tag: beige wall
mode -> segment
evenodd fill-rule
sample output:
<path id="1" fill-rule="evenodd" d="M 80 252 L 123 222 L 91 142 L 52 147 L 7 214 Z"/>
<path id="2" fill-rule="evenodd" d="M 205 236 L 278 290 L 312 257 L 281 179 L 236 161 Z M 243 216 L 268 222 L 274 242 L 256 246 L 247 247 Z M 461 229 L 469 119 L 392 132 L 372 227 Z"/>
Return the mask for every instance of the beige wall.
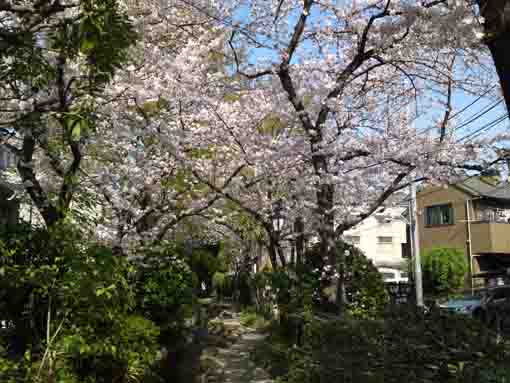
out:
<path id="1" fill-rule="evenodd" d="M 479 254 L 488 253 L 508 254 L 510 251 L 510 225 L 506 223 L 484 222 L 478 222 L 471 225 L 472 240 L 473 246 L 473 253 Z"/>
<path id="2" fill-rule="evenodd" d="M 466 201 L 470 197 L 465 193 L 453 186 L 447 186 L 443 187 L 429 187 L 419 192 L 417 195 L 418 223 L 420 246 L 422 252 L 434 247 L 442 246 L 462 249 L 466 254 L 466 242 L 467 238 L 466 219 Z M 454 224 L 431 227 L 425 227 L 425 211 L 426 207 L 436 205 L 445 204 L 451 202 L 454 212 Z M 473 212 L 471 207 L 471 217 Z"/>

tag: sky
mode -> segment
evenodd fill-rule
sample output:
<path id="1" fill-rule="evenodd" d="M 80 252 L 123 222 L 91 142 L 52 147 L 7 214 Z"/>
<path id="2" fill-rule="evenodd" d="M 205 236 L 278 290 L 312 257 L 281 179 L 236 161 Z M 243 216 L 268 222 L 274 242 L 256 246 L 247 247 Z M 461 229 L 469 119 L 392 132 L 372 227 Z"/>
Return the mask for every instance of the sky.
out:
<path id="1" fill-rule="evenodd" d="M 502 98 L 499 82 L 492 93 L 491 97 L 483 97 L 475 96 L 459 91 L 454 92 L 452 99 L 453 108 L 452 119 L 452 123 L 459 127 L 455 133 L 459 139 L 467 140 L 486 136 L 490 136 L 503 131 L 510 131 L 510 126 L 509 119 L 504 117 L 507 112 L 503 101 L 496 105 L 494 94 L 496 94 Z M 255 64 L 263 58 L 267 59 L 269 57 L 277 59 L 275 51 L 264 48 L 259 48 L 250 52 L 248 58 L 251 64 Z M 430 129 L 430 123 L 433 116 L 442 115 L 444 112 L 440 110 L 431 110 L 430 113 L 426 113 L 420 118 L 415 121 L 415 126 L 420 130 Z M 248 8 L 244 8 L 239 10 L 234 19 L 242 23 L 248 16 Z M 297 21 L 297 14 L 290 16 L 291 23 Z M 310 16 L 312 20 L 320 15 L 316 12 L 312 12 Z M 312 48 L 308 42 L 304 42 L 303 49 Z M 496 74 L 493 78 L 497 79 Z"/>

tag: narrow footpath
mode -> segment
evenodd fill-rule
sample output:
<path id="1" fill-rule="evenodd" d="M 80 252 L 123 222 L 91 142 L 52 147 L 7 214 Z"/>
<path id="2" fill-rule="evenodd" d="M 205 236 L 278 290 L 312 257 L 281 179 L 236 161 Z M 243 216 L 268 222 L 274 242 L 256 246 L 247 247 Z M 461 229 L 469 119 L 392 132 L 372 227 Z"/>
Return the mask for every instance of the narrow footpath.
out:
<path id="1" fill-rule="evenodd" d="M 250 357 L 250 353 L 264 340 L 265 336 L 256 330 L 243 326 L 240 322 L 239 313 L 228 312 L 213 321 L 213 326 L 212 337 L 216 336 L 219 344 L 206 347 L 201 357 L 202 374 L 200 378 L 200 383 L 271 383 L 273 382 L 268 373 L 254 364 Z"/>

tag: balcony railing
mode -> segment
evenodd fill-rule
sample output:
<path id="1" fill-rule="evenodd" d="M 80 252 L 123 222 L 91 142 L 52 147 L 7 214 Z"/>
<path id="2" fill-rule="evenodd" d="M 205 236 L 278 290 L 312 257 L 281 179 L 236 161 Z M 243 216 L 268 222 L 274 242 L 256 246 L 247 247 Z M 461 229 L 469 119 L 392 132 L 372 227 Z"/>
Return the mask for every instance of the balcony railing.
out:
<path id="1" fill-rule="evenodd" d="M 510 223 L 510 210 L 506 209 L 485 209 L 477 212 L 475 216 L 476 221 L 482 222 L 505 223 Z"/>

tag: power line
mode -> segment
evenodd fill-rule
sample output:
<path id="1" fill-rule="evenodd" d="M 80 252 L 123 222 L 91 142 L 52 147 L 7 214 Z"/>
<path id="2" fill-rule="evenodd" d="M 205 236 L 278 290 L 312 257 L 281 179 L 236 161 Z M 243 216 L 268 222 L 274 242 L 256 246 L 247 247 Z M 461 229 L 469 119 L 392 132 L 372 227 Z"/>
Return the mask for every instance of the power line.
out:
<path id="1" fill-rule="evenodd" d="M 489 105 L 474 115 L 470 117 L 470 119 L 466 121 L 461 123 L 462 124 L 458 126 L 453 130 L 459 130 L 477 120 L 501 104 L 504 100 L 503 98 L 502 98 Z"/>
<path id="2" fill-rule="evenodd" d="M 476 99 L 468 105 L 462 109 L 451 116 L 450 116 L 448 120 L 452 120 L 453 119 L 468 109 L 483 98 L 486 95 L 492 91 L 497 85 L 496 84 L 486 91 Z"/>
<path id="3" fill-rule="evenodd" d="M 478 102 L 489 93 L 498 85 L 494 83 L 494 85 L 479 96 L 473 101 L 469 104 L 457 112 L 450 116 L 446 121 L 450 121 L 454 119 L 461 114 Z M 422 134 L 426 133 L 436 128 L 435 126 L 431 126 L 433 127 L 426 128 L 421 132 L 419 133 Z"/>
<path id="4" fill-rule="evenodd" d="M 456 143 L 458 143 L 467 139 L 472 139 L 476 137 L 480 134 L 498 125 L 502 122 L 506 120 L 508 117 L 508 113 L 504 113 L 504 114 L 500 116 L 494 120 L 486 124 L 474 131 L 459 139 Z"/>

